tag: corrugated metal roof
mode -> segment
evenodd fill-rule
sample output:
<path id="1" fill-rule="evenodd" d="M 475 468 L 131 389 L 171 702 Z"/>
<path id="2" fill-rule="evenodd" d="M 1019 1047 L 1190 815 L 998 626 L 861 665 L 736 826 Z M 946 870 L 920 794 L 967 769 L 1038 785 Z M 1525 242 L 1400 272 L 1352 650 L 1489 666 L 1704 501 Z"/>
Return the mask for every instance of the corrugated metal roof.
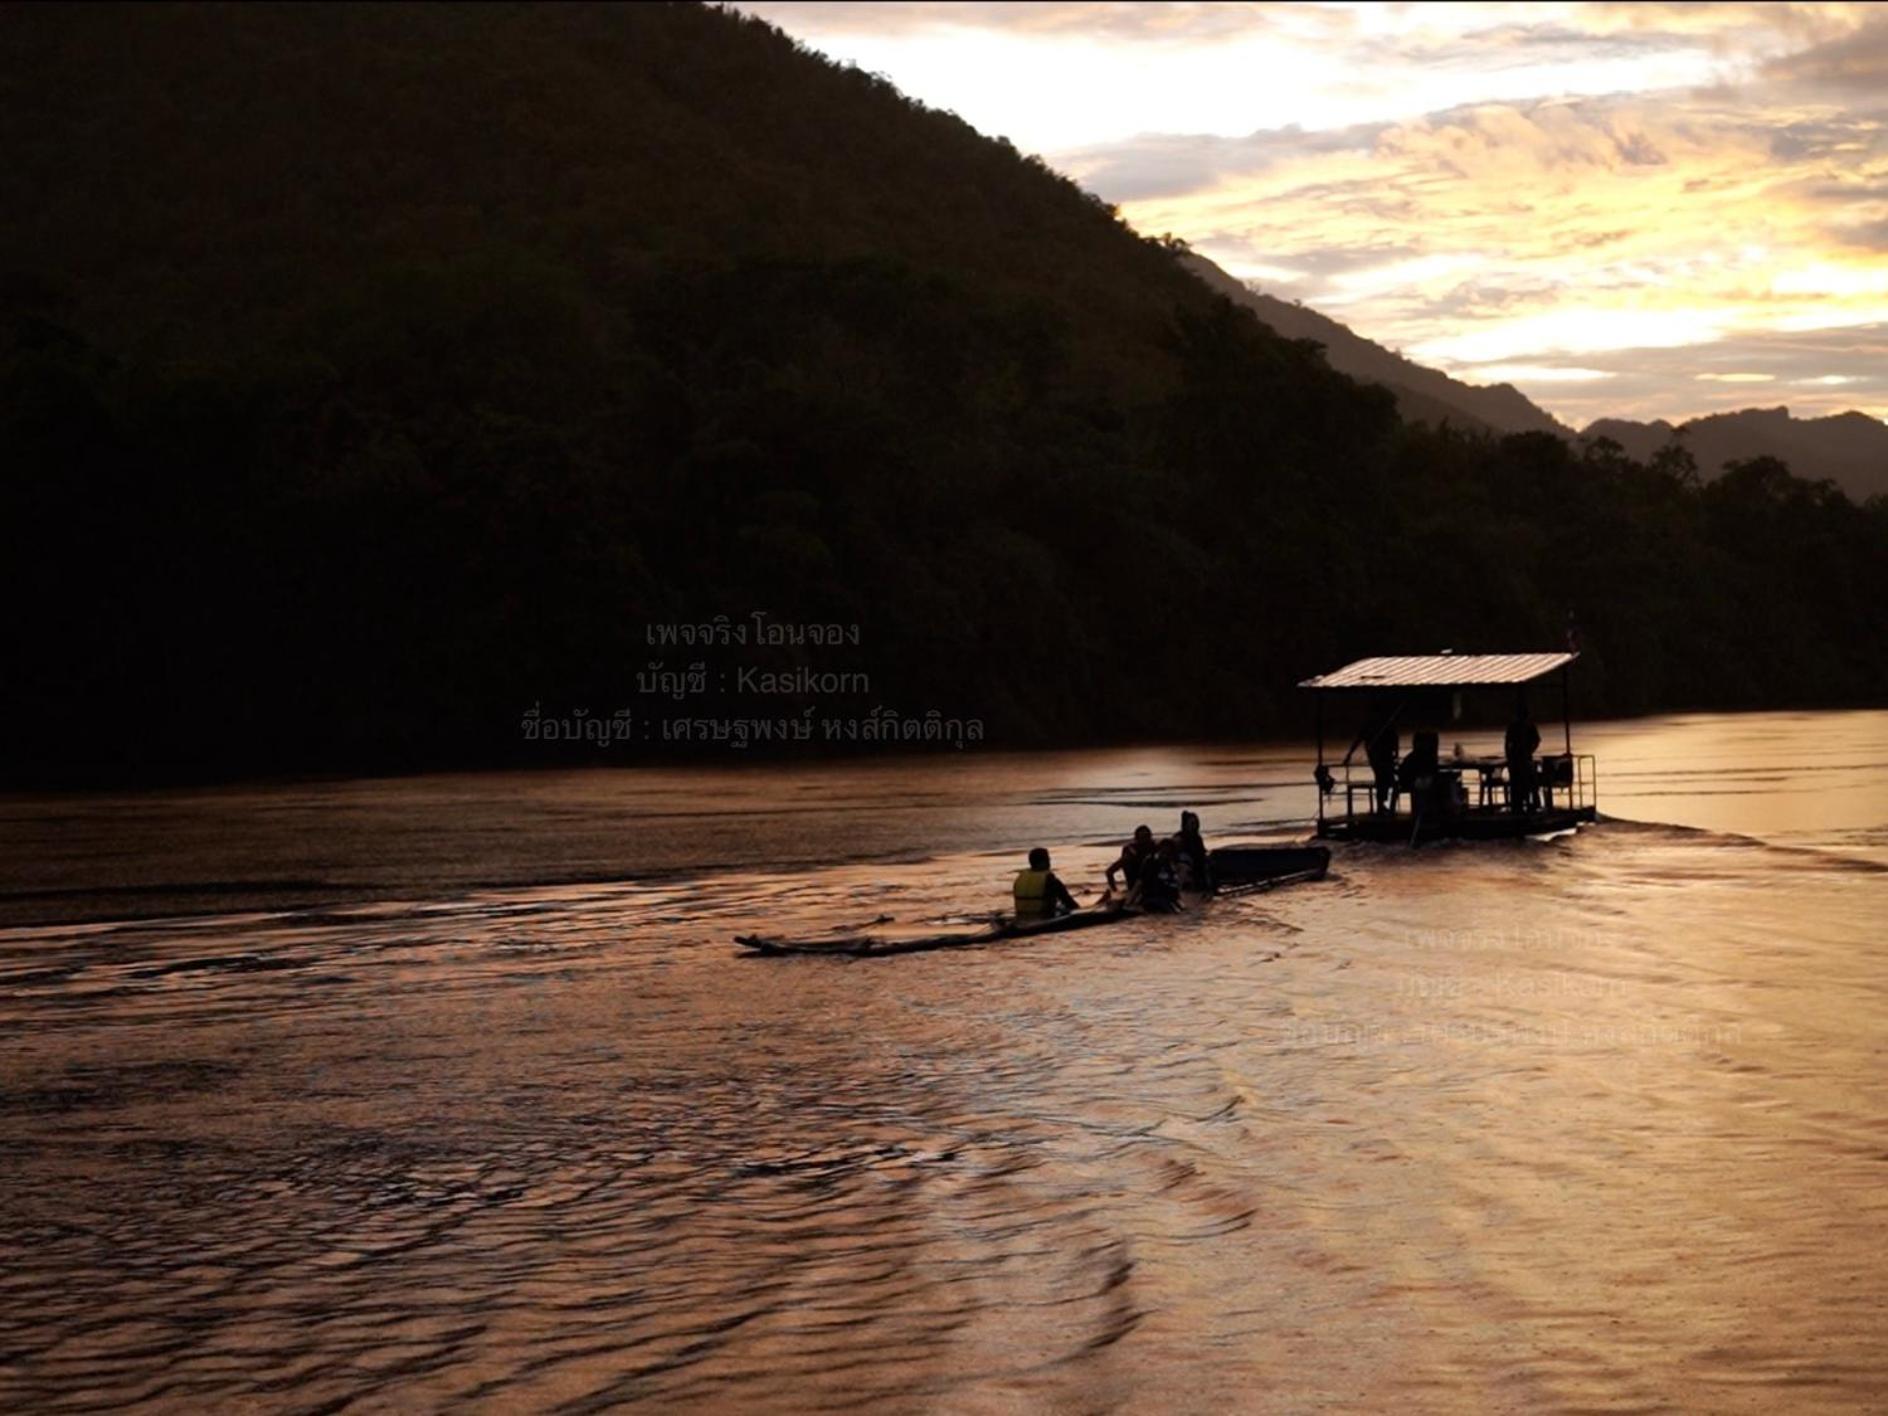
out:
<path id="1" fill-rule="evenodd" d="M 1522 654 L 1449 654 L 1377 657 L 1356 661 L 1340 669 L 1301 682 L 1298 687 L 1318 689 L 1443 688 L 1523 684 L 1544 676 L 1579 657 L 1573 652 Z"/>

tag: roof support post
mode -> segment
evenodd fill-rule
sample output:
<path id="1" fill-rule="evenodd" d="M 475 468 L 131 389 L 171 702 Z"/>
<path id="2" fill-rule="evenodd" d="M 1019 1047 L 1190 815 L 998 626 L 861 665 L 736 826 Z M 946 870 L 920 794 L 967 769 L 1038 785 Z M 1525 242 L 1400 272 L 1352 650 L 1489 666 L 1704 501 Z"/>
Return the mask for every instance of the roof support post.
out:
<path id="1" fill-rule="evenodd" d="M 1563 707 L 1564 753 L 1570 757 L 1572 753 L 1571 742 L 1570 675 L 1570 665 L 1563 665 L 1561 672 Z"/>
<path id="2" fill-rule="evenodd" d="M 1325 792 L 1324 787 L 1325 765 L 1324 742 L 1324 693 L 1320 690 L 1314 692 L 1318 771 L 1316 777 L 1317 819 L 1321 830 L 1325 815 Z"/>

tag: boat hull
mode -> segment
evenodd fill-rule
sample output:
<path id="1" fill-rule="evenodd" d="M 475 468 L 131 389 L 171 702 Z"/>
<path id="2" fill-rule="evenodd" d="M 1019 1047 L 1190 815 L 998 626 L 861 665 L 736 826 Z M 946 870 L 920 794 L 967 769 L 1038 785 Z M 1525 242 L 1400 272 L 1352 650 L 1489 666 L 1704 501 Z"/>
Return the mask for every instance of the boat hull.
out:
<path id="1" fill-rule="evenodd" d="M 1146 916 L 1144 911 L 1113 906 L 1075 911 L 1067 915 L 1032 921 L 1003 920 L 981 930 L 911 937 L 866 934 L 820 939 L 797 940 L 756 935 L 736 936 L 736 943 L 761 955 L 818 954 L 852 957 L 872 957 L 976 946 L 1001 941 L 1077 931 Z"/>
<path id="2" fill-rule="evenodd" d="M 1093 907 L 1057 917 L 1031 921 L 1001 919 L 980 930 L 907 937 L 868 933 L 823 938 L 793 939 L 758 935 L 736 936 L 736 942 L 755 953 L 768 956 L 819 954 L 847 957 L 874 957 L 967 947 L 1089 929 L 1149 916 L 1155 912 L 1113 904 Z M 1244 894 L 1324 877 L 1331 854 L 1326 846 L 1225 847 L 1210 853 L 1219 895 Z M 1184 898 L 1189 906 L 1212 897 L 1188 891 Z"/>
<path id="3" fill-rule="evenodd" d="M 1238 894 L 1270 889 L 1284 885 L 1323 878 L 1328 871 L 1330 852 L 1327 847 L 1314 845 L 1251 847 L 1243 846 L 1222 847 L 1209 853 L 1213 877 L 1219 894 Z"/>

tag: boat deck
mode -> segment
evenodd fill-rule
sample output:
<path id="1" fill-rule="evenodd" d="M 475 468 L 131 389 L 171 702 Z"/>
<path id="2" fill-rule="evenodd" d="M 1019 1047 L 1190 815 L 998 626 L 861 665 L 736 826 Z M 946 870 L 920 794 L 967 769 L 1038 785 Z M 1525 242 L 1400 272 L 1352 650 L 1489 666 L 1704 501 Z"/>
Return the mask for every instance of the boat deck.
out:
<path id="1" fill-rule="evenodd" d="M 1503 840 L 1543 835 L 1573 829 L 1597 819 L 1597 809 L 1590 804 L 1514 813 L 1503 806 L 1464 808 L 1450 813 L 1426 815 L 1420 822 L 1409 812 L 1371 813 L 1332 816 L 1318 823 L 1318 836 L 1329 840 L 1406 844 L 1444 839 Z"/>

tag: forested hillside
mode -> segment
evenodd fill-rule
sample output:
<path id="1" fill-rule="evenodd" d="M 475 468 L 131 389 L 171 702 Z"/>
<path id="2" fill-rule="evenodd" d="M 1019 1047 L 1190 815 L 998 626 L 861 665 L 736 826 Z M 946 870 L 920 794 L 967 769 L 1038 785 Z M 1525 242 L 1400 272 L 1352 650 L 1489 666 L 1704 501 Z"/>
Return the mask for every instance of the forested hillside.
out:
<path id="1" fill-rule="evenodd" d="M 1224 301 L 1066 179 L 868 75 L 828 64 L 762 23 L 698 6 L 13 7 L 0 10 L 0 203 L 0 571 L 10 606 L 4 761 L 11 779 L 73 780 L 547 760 L 520 732 L 522 713 L 864 714 L 876 706 L 981 718 L 989 745 L 1261 733 L 1303 726 L 1290 683 L 1357 652 L 1554 647 L 1578 615 L 1588 710 L 1866 700 L 1888 693 L 1879 608 L 1888 598 L 1888 517 L 1760 462 L 1699 489 L 1682 465 L 1647 466 L 1543 434 L 1480 439 L 1401 426 L 1388 393 L 1358 385 Z M 858 625 L 857 646 L 757 645 L 709 655 L 650 643 L 650 627 L 759 611 L 782 623 Z M 719 671 L 861 670 L 870 690 L 764 697 Z M 679 708 L 637 678 L 704 657 L 718 672 Z"/>

